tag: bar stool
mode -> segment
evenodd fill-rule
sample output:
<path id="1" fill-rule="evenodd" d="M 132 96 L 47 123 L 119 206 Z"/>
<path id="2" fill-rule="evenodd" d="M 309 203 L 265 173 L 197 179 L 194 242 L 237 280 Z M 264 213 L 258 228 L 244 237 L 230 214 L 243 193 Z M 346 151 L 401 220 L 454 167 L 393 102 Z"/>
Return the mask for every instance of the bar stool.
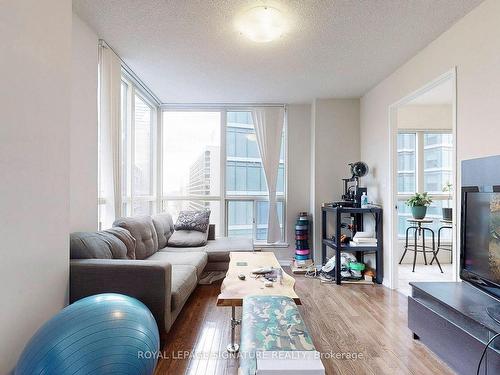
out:
<path id="1" fill-rule="evenodd" d="M 424 262 L 426 266 L 427 264 L 426 252 L 430 252 L 434 255 L 431 262 L 435 259 L 442 274 L 443 272 L 441 266 L 438 259 L 436 258 L 435 245 L 435 236 L 434 231 L 430 228 L 421 225 L 429 224 L 433 223 L 433 219 L 420 219 L 408 218 L 407 222 L 411 224 L 406 230 L 406 235 L 405 248 L 402 256 L 399 262 L 401 264 L 408 250 L 414 251 L 413 267 L 412 272 L 415 272 L 415 266 L 416 262 L 417 252 L 423 252 Z M 425 241 L 425 233 L 427 230 L 432 236 L 432 247 L 426 246 Z M 414 242 L 413 249 L 409 247 L 409 234 L 410 230 L 414 230 Z M 417 241 L 417 236 L 421 236 L 422 238 L 422 245 L 419 245 Z M 423 250 L 419 250 L 420 247 Z"/>
<path id="2" fill-rule="evenodd" d="M 452 244 L 448 245 L 443 245 L 441 242 L 441 231 L 444 229 L 449 229 L 453 230 L 452 226 L 453 222 L 449 220 L 445 220 L 443 219 L 441 220 L 440 220 L 442 224 L 438 231 L 438 241 L 435 256 L 431 261 L 430 264 L 432 265 L 433 261 L 438 258 L 436 258 L 440 250 L 450 251 L 450 263 L 453 263 L 453 249 Z"/>

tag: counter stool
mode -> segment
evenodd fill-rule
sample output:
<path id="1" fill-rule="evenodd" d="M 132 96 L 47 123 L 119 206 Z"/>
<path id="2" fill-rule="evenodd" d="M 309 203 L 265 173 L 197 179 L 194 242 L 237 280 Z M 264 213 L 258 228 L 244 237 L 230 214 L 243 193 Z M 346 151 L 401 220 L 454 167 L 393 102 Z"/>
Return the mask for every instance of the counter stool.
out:
<path id="1" fill-rule="evenodd" d="M 411 224 L 406 230 L 406 235 L 405 246 L 403 254 L 399 262 L 401 264 L 408 250 L 414 251 L 413 267 L 412 272 L 415 272 L 415 266 L 416 262 L 417 252 L 423 252 L 424 262 L 426 266 L 427 264 L 426 252 L 431 252 L 433 255 L 431 262 L 435 259 L 442 274 L 443 272 L 441 266 L 438 259 L 436 257 L 437 253 L 435 251 L 435 236 L 434 231 L 430 228 L 421 225 L 429 224 L 434 221 L 431 219 L 420 219 L 408 218 L 407 221 Z M 432 247 L 426 246 L 425 241 L 425 233 L 427 230 L 432 236 Z M 414 230 L 414 240 L 413 249 L 409 247 L 409 234 L 410 230 Z M 422 245 L 417 244 L 417 237 L 421 235 L 422 239 Z"/>
<path id="2" fill-rule="evenodd" d="M 443 245 L 441 242 L 441 231 L 444 229 L 449 229 L 453 230 L 452 226 L 453 222 L 449 220 L 445 220 L 443 219 L 441 220 L 440 220 L 442 224 L 438 231 L 438 241 L 435 256 L 431 261 L 430 264 L 432 265 L 433 261 L 438 258 L 436 258 L 440 250 L 450 251 L 450 263 L 453 263 L 453 248 L 451 244 L 449 245 Z"/>

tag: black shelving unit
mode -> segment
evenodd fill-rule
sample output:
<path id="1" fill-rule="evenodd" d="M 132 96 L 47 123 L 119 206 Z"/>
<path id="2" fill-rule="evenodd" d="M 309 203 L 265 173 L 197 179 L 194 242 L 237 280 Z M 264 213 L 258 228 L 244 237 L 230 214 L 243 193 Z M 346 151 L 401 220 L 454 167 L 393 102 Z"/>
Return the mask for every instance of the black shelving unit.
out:
<path id="1" fill-rule="evenodd" d="M 376 273 L 375 282 L 381 285 L 383 278 L 383 210 L 380 208 L 363 208 L 341 207 L 322 207 L 322 251 L 321 258 L 322 264 L 326 264 L 327 248 L 332 248 L 335 252 L 336 260 L 335 273 L 336 284 L 341 285 L 341 277 L 340 272 L 341 268 L 340 259 L 341 261 L 340 252 L 354 252 L 358 261 L 363 262 L 365 253 L 374 253 L 376 260 Z M 338 245 L 337 241 L 339 241 L 342 233 L 341 222 L 343 214 L 348 214 L 354 221 L 357 231 L 363 231 L 364 214 L 373 214 L 375 222 L 375 233 L 377 240 L 377 246 L 351 246 L 348 244 L 342 244 Z M 334 217 L 335 237 L 335 241 L 331 239 L 327 238 L 327 221 L 329 216 Z"/>

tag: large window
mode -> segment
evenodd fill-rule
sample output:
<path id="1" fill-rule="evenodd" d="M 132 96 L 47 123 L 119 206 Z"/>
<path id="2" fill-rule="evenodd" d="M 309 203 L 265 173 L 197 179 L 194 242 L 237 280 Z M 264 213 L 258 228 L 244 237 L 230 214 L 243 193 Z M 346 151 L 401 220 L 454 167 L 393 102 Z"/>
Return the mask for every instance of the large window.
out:
<path id="1" fill-rule="evenodd" d="M 104 229 L 110 226 L 117 216 L 125 216 L 153 214 L 156 210 L 157 198 L 156 178 L 157 154 L 156 140 L 157 136 L 157 107 L 146 93 L 139 88 L 136 82 L 129 74 L 122 70 L 120 90 L 119 124 L 115 124 L 115 113 L 111 110 L 112 124 L 105 128 L 105 135 L 101 135 L 103 131 L 99 125 L 99 191 L 98 212 L 99 228 Z"/>
<path id="2" fill-rule="evenodd" d="M 167 110 L 162 113 L 161 174 L 162 185 L 161 208 L 168 211 L 176 218 L 180 210 L 207 208 L 211 209 L 211 222 L 216 224 L 216 235 L 225 235 L 252 238 L 256 241 L 263 241 L 267 238 L 268 204 L 267 186 L 250 111 L 207 111 Z M 283 132 L 281 158 L 279 168 L 277 187 L 278 196 L 277 208 L 284 241 L 285 189 L 285 179 L 284 134 Z"/>
<path id="3" fill-rule="evenodd" d="M 155 171 L 156 163 L 156 149 L 155 142 L 157 135 L 156 128 L 156 108 L 137 88 L 125 75 L 122 79 L 121 92 L 121 146 L 120 144 L 122 205 L 121 215 L 125 216 L 134 215 L 147 215 L 155 212 L 156 198 L 156 175 Z"/>
<path id="4" fill-rule="evenodd" d="M 453 145 L 453 138 L 450 132 L 417 131 L 413 132 L 400 132 L 398 136 L 397 153 L 398 160 L 397 177 L 398 199 L 398 235 L 403 239 L 408 224 L 406 220 L 411 217 L 411 210 L 404 204 L 407 198 L 416 192 L 428 192 L 434 201 L 427 211 L 427 217 L 434 219 L 433 228 L 436 233 L 440 225 L 439 221 L 442 217 L 442 208 L 451 207 L 451 197 L 449 192 L 443 191 L 444 186 L 452 183 L 453 175 L 452 165 Z M 449 236 L 449 232 L 442 232 L 443 236 Z"/>
<path id="5" fill-rule="evenodd" d="M 452 139 L 452 134 L 428 133 L 423 135 L 423 149 L 424 165 L 423 178 L 424 190 L 432 194 L 441 194 L 443 191 L 443 186 L 451 182 L 452 180 L 452 154 L 453 150 Z"/>
<path id="6" fill-rule="evenodd" d="M 175 220 L 180 210 L 194 210 L 206 208 L 211 209 L 210 222 L 216 224 L 216 234 L 221 234 L 221 146 L 221 112 L 169 111 L 163 111 L 162 119 L 162 208 L 172 214 Z"/>
<path id="7" fill-rule="evenodd" d="M 416 133 L 400 133 L 398 136 L 398 147 L 397 151 L 398 155 L 398 162 L 397 181 L 398 193 L 402 194 L 415 192 L 416 186 Z"/>
<path id="8" fill-rule="evenodd" d="M 161 114 L 161 124 L 156 126 L 157 109 L 125 75 L 121 87 L 120 181 L 122 194 L 121 216 L 150 214 L 166 211 L 172 214 L 174 222 L 181 210 L 193 210 L 207 208 L 211 210 L 210 222 L 216 225 L 216 235 L 227 235 L 251 238 L 257 241 L 265 241 L 267 237 L 269 203 L 266 180 L 259 151 L 250 109 L 238 111 L 229 111 L 223 108 L 215 110 L 181 109 L 164 109 Z M 286 207 L 285 192 L 285 132 L 284 128 L 281 143 L 281 154 L 276 188 L 278 215 L 284 241 L 284 221 Z"/>
<path id="9" fill-rule="evenodd" d="M 263 241 L 267 239 L 268 217 L 268 201 L 266 180 L 260 156 L 254 127 L 250 111 L 231 111 L 227 113 L 226 138 L 226 191 L 227 233 L 231 236 L 252 237 L 257 241 Z M 285 213 L 284 195 L 285 187 L 285 162 L 284 131 L 282 137 L 281 154 L 276 188 L 277 192 L 277 201 L 278 216 L 282 232 L 282 239 L 284 239 L 283 220 Z"/>

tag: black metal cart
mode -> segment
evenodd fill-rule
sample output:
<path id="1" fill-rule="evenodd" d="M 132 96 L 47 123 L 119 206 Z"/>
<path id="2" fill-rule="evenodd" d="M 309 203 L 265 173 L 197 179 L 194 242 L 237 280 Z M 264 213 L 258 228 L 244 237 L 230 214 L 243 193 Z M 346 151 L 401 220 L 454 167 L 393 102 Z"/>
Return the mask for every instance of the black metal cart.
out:
<path id="1" fill-rule="evenodd" d="M 341 268 L 341 261 L 340 252 L 351 252 L 356 254 L 358 261 L 363 262 L 364 254 L 369 253 L 374 253 L 376 262 L 376 273 L 375 282 L 381 285 L 383 278 L 383 210 L 377 207 L 369 208 L 335 207 L 322 207 L 322 249 L 321 258 L 322 264 L 326 264 L 327 251 L 327 247 L 332 248 L 335 252 L 336 259 L 335 272 L 336 284 L 341 284 L 341 278 L 340 274 Z M 341 222 L 343 214 L 349 214 L 351 218 L 354 218 L 354 224 L 357 231 L 363 231 L 364 214 L 373 214 L 375 222 L 375 233 L 377 240 L 377 246 L 351 246 L 348 244 L 340 243 L 341 234 L 342 234 Z M 335 240 L 327 238 L 327 221 L 329 216 L 334 217 L 335 236 Z"/>

